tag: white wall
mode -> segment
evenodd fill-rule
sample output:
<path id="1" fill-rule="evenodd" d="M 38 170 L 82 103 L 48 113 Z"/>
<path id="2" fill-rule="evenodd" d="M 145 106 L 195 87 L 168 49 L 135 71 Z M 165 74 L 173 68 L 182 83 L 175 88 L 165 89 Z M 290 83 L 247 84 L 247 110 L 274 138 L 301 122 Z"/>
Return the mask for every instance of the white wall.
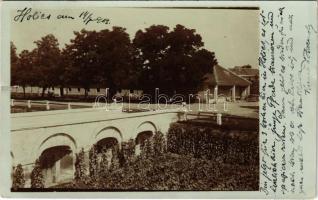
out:
<path id="1" fill-rule="evenodd" d="M 94 112 L 89 116 L 93 116 L 82 120 L 77 119 L 84 115 L 80 112 L 66 113 L 70 111 L 64 110 L 66 111 L 47 111 L 34 113 L 20 113 L 12 118 L 12 151 L 14 158 L 14 163 L 24 165 L 32 163 L 39 157 L 43 150 L 42 145 L 52 140 L 51 145 L 56 145 L 69 144 L 73 141 L 76 153 L 83 147 L 86 150 L 90 149 L 93 144 L 97 142 L 97 135 L 102 131 L 111 127 L 117 129 L 120 133 L 118 137 L 125 141 L 131 139 L 135 139 L 138 133 L 144 130 L 144 127 L 149 127 L 154 124 L 156 130 L 166 133 L 168 130 L 171 123 L 178 120 L 177 116 L 177 112 L 159 112 L 123 113 L 116 111 L 111 111 L 116 113 L 101 113 L 101 111 L 96 111 L 96 115 L 101 116 L 105 115 L 103 120 L 94 117 Z M 58 114 L 48 114 L 51 112 L 54 112 Z M 59 140 L 54 140 L 57 136 Z M 111 116 L 114 116 L 113 120 Z"/>

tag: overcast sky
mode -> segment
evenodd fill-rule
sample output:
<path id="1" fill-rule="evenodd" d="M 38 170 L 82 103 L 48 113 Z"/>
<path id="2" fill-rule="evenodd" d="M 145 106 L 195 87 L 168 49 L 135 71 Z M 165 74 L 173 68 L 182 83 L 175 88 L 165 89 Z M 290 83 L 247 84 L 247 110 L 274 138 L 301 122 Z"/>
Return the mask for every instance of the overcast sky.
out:
<path id="1" fill-rule="evenodd" d="M 111 29 L 112 26 L 120 26 L 125 27 L 132 40 L 137 30 L 146 28 L 154 24 L 156 25 L 160 24 L 168 26 L 172 29 L 177 24 L 181 24 L 188 28 L 195 29 L 202 37 L 205 48 L 215 53 L 220 65 L 226 67 L 230 67 L 250 64 L 254 68 L 258 68 L 258 45 L 259 41 L 258 26 L 258 10 L 222 9 L 187 9 L 129 8 L 104 8 L 92 9 L 88 9 L 88 11 L 93 13 L 93 17 L 101 17 L 111 19 L 108 25 L 91 22 L 86 26 L 78 17 L 81 12 L 85 10 L 37 10 L 52 15 L 51 20 L 22 21 L 22 23 L 15 22 L 13 19 L 17 12 L 12 12 L 11 35 L 11 39 L 17 47 L 18 52 L 24 49 L 32 50 L 35 46 L 34 42 L 44 36 L 51 33 L 55 35 L 59 41 L 61 49 L 65 43 L 69 43 L 70 39 L 74 38 L 73 31 L 78 31 L 84 28 L 88 30 L 92 30 Z M 59 14 L 67 14 L 75 17 L 75 20 L 59 20 L 55 17 Z"/>

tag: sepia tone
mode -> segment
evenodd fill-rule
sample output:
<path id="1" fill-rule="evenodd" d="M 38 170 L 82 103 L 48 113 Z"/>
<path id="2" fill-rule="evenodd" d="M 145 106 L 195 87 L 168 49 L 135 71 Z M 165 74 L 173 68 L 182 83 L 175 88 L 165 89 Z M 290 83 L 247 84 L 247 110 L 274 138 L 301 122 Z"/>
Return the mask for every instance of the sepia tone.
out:
<path id="1" fill-rule="evenodd" d="M 259 94 L 258 47 L 258 9 L 174 9 L 128 8 L 104 9 L 108 15 L 103 14 L 103 9 L 99 8 L 90 13 L 109 19 L 110 24 L 97 24 L 95 20 L 89 23 L 64 21 L 60 24 L 55 19 L 32 21 L 17 17 L 22 10 L 12 13 L 11 62 L 11 131 L 12 191 L 201 191 L 259 191 L 259 111 L 258 98 Z M 63 14 L 70 16 L 82 15 L 80 10 L 62 10 Z M 59 14 L 59 10 L 42 10 L 41 12 L 54 16 Z M 31 30 L 40 24 L 51 28 L 36 31 Z M 245 23 L 239 20 L 237 16 L 247 20 L 252 23 Z M 190 13 L 200 13 L 200 17 L 196 18 Z M 173 14 L 180 15 L 169 21 Z M 125 16 L 135 14 L 130 20 Z M 119 10 L 125 13 L 120 18 Z M 30 13 L 38 11 L 30 8 Z M 24 35 L 16 34 L 23 31 Z"/>

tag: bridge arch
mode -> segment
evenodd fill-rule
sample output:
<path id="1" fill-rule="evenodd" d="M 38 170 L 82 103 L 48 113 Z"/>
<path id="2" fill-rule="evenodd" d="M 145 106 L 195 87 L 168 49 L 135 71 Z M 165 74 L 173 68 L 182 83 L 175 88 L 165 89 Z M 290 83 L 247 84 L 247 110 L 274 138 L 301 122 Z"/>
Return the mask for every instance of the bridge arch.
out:
<path id="1" fill-rule="evenodd" d="M 75 141 L 70 135 L 63 133 L 58 133 L 53 135 L 52 135 L 41 142 L 37 152 L 36 159 L 39 159 L 40 164 L 43 174 L 45 178 L 45 185 L 49 186 L 57 183 L 62 180 L 72 180 L 74 172 L 74 164 L 75 158 L 74 153 L 76 153 L 77 146 Z"/>
<path id="2" fill-rule="evenodd" d="M 63 133 L 59 133 L 52 135 L 42 141 L 38 148 L 36 155 L 36 159 L 37 158 L 43 154 L 41 153 L 47 149 L 58 146 L 69 146 L 72 151 L 75 152 L 77 148 L 76 142 L 74 139 L 74 138 L 67 134 Z"/>
<path id="3" fill-rule="evenodd" d="M 135 151 L 136 155 L 139 155 L 141 151 L 142 146 L 143 146 L 145 141 L 153 136 L 157 130 L 157 128 L 155 124 L 153 122 L 149 121 L 145 121 L 138 125 L 135 131 L 135 142 L 136 146 L 135 147 Z"/>
<path id="4" fill-rule="evenodd" d="M 154 133 L 157 131 L 157 127 L 156 126 L 153 122 L 149 121 L 144 121 L 146 122 L 143 122 L 137 126 L 135 133 L 136 133 L 136 137 L 140 132 L 150 131 Z"/>
<path id="5" fill-rule="evenodd" d="M 103 128 L 102 130 L 98 131 L 93 140 L 92 144 L 97 144 L 98 148 L 98 152 L 99 151 L 104 147 L 108 148 L 114 145 L 119 144 L 123 141 L 122 133 L 121 132 L 118 128 L 111 126 L 109 127 Z M 120 148 L 120 145 L 119 146 Z"/>

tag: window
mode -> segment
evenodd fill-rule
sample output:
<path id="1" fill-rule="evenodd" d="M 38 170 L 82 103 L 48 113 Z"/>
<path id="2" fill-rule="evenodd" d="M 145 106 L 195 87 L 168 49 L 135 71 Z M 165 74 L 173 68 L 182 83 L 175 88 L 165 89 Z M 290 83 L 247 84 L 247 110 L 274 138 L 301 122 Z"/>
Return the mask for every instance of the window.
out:
<path id="1" fill-rule="evenodd" d="M 80 92 L 80 88 L 78 88 L 78 92 Z"/>
<path id="2" fill-rule="evenodd" d="M 52 90 L 54 90 L 54 87 L 52 87 Z"/>
<path id="3" fill-rule="evenodd" d="M 86 90 L 89 92 L 90 92 L 90 89 Z"/>
<path id="4" fill-rule="evenodd" d="M 132 89 L 130 89 L 130 93 L 134 93 L 134 90 Z"/>
<path id="5" fill-rule="evenodd" d="M 97 92 L 100 92 L 100 88 L 97 88 Z"/>

